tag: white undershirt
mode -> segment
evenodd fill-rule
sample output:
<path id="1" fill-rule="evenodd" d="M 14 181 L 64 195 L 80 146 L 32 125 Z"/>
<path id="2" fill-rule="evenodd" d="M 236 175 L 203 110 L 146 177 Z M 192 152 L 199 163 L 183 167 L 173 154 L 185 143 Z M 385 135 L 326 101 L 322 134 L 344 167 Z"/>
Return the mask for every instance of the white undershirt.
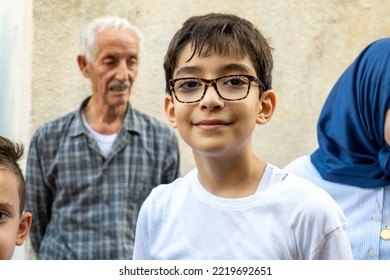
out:
<path id="1" fill-rule="evenodd" d="M 99 148 L 105 158 L 107 158 L 111 148 L 118 134 L 118 133 L 107 135 L 101 134 L 92 129 L 86 120 L 84 114 L 82 114 L 82 119 L 84 124 L 88 130 L 92 133 L 94 137 L 97 142 Z"/>

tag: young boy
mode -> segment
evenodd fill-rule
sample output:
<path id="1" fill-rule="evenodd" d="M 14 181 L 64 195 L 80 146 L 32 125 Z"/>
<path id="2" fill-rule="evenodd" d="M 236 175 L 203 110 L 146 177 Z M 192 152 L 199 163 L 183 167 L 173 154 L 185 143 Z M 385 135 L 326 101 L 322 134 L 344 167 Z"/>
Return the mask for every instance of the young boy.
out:
<path id="1" fill-rule="evenodd" d="M 0 136 L 0 260 L 7 260 L 12 258 L 15 247 L 15 245 L 19 246 L 23 244 L 24 240 L 27 238 L 32 219 L 31 213 L 23 212 L 25 201 L 25 181 L 21 170 L 17 162 L 23 154 L 23 146 L 16 144 L 5 138 Z"/>
<path id="2" fill-rule="evenodd" d="M 220 14 L 190 17 L 175 35 L 169 45 L 164 64 L 168 96 L 165 100 L 165 110 L 170 123 L 192 149 L 197 168 L 172 183 L 155 188 L 142 206 L 137 223 L 134 259 L 350 259 L 352 255 L 345 229 L 345 217 L 335 202 L 324 192 L 307 181 L 289 174 L 255 156 L 252 151 L 252 134 L 256 124 L 263 125 L 271 119 L 275 108 L 275 94 L 271 87 L 271 72 L 273 64 L 270 46 L 260 32 L 249 22 L 234 15 Z"/>

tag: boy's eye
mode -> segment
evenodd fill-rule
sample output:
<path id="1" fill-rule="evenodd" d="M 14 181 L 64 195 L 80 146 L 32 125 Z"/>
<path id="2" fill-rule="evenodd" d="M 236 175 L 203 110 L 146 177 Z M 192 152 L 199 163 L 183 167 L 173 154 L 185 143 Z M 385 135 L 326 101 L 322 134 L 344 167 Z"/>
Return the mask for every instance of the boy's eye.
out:
<path id="1" fill-rule="evenodd" d="M 0 211 L 0 222 L 7 217 L 7 216 L 4 212 Z"/>
<path id="2" fill-rule="evenodd" d="M 180 90 L 184 90 L 193 89 L 200 87 L 203 87 L 203 83 L 199 80 L 195 79 L 184 79 L 186 80 L 182 80 L 178 81 L 175 87 Z"/>
<path id="3" fill-rule="evenodd" d="M 227 86 L 241 86 L 246 85 L 248 84 L 248 80 L 244 77 L 237 76 L 235 77 L 230 77 L 225 80 L 224 80 L 223 84 Z"/>
<path id="4" fill-rule="evenodd" d="M 14 210 L 11 205 L 7 204 L 1 204 L 0 202 L 0 222 L 3 222 L 9 218 L 11 218 L 15 215 Z"/>

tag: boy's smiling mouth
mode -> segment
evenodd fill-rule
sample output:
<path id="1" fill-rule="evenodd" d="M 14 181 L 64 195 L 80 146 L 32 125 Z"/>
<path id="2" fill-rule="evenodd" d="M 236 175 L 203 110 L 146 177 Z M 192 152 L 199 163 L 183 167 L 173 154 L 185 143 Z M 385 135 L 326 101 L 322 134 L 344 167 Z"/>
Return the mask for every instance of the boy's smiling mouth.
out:
<path id="1" fill-rule="evenodd" d="M 201 129 L 208 130 L 215 130 L 220 128 L 225 127 L 231 124 L 231 122 L 229 122 L 221 120 L 215 119 L 211 119 L 213 120 L 205 120 L 197 122 L 194 125 L 199 128 Z"/>

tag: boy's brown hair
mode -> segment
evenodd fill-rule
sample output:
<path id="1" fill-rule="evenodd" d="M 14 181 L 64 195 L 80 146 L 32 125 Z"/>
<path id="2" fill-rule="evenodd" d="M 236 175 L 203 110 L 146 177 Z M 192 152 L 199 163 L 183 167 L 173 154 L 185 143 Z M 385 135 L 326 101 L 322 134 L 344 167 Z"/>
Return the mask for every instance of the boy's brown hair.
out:
<path id="1" fill-rule="evenodd" d="M 256 71 L 257 77 L 265 84 L 265 90 L 272 89 L 272 76 L 273 60 L 270 47 L 267 41 L 256 27 L 248 21 L 235 15 L 216 13 L 211 13 L 203 16 L 194 16 L 185 21 L 182 27 L 174 36 L 169 45 L 164 61 L 164 65 L 166 84 L 166 93 L 170 94 L 170 89 L 169 80 L 173 78 L 173 72 L 177 64 L 178 59 L 186 46 L 191 43 L 193 50 L 192 56 L 189 60 L 196 54 L 202 57 L 206 57 L 213 52 L 220 54 L 227 54 L 230 52 L 234 52 L 242 56 L 249 55 Z"/>
<path id="2" fill-rule="evenodd" d="M 20 202 L 20 206 L 19 210 L 21 215 L 24 209 L 26 196 L 26 185 L 24 177 L 21 169 L 17 161 L 22 157 L 24 150 L 24 145 L 15 143 L 8 139 L 4 137 L 0 136 L 0 170 L 4 170 L 10 172 L 15 175 L 19 184 L 18 186 L 18 190 Z"/>

